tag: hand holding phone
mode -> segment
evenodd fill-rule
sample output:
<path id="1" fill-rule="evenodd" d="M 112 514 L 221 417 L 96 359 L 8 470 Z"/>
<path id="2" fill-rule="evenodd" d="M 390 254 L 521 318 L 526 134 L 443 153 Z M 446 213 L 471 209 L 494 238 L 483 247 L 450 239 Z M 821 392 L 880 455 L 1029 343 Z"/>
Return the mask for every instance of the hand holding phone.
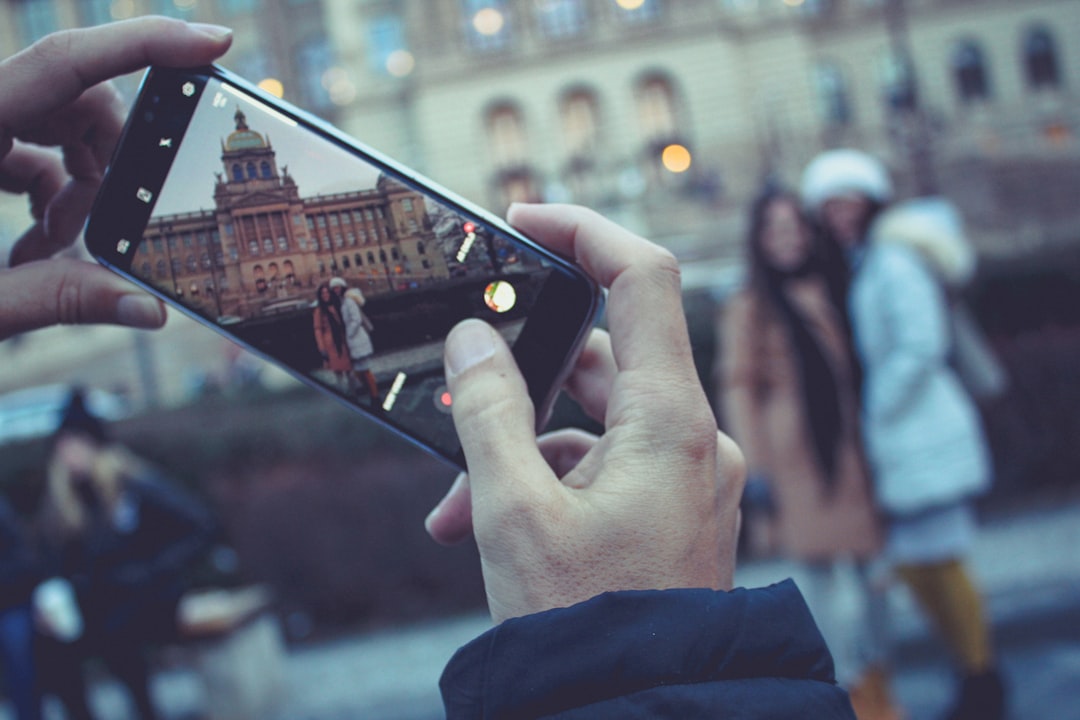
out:
<path id="1" fill-rule="evenodd" d="M 8 265 L 11 269 L 0 275 L 0 338 L 58 323 L 115 323 L 138 327 L 159 327 L 165 318 L 161 303 L 96 265 L 51 256 L 70 245 L 79 234 L 123 125 L 124 111 L 107 79 L 151 65 L 190 65 L 210 62 L 228 49 L 232 38 L 228 29 L 187 23 L 163 18 L 142 18 L 125 22 L 53 34 L 0 63 L 0 157 L 0 190 L 28 195 L 34 222 L 12 248 Z M 63 159 L 37 146 L 60 147 Z"/>
<path id="2" fill-rule="evenodd" d="M 567 388 L 588 414 L 606 427 L 601 438 L 573 429 L 536 437 L 524 382 L 504 341 L 486 325 L 471 320 L 456 327 L 447 340 L 447 382 L 455 397 L 454 418 L 470 468 L 428 518 L 428 531 L 441 543 L 476 535 L 490 608 L 494 622 L 573 604 L 607 591 L 696 587 L 729 589 L 733 581 L 739 502 L 746 471 L 739 451 L 730 439 L 720 434 L 696 372 L 682 308 L 678 266 L 671 254 L 584 208 L 565 206 L 514 206 L 509 222 L 552 250 L 575 258 L 609 293 L 607 309 L 610 334 L 595 330 L 568 379 Z"/>
<path id="3" fill-rule="evenodd" d="M 450 415 L 454 400 L 443 376 L 443 340 L 455 323 L 473 316 L 492 324 L 512 348 L 541 423 L 600 308 L 599 289 L 578 266 L 537 245 L 500 220 L 223 69 L 214 66 L 180 70 L 152 69 L 147 75 L 86 227 L 87 246 L 96 259 L 212 328 L 462 468 L 465 461 Z"/>

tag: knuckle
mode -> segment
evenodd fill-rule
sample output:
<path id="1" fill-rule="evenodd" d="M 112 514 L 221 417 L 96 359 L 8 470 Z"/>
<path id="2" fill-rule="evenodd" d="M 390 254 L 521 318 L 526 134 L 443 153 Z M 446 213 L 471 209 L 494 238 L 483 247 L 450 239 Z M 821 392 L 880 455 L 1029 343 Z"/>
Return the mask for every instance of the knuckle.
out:
<path id="1" fill-rule="evenodd" d="M 61 324 L 78 324 L 82 321 L 81 298 L 81 291 L 79 285 L 66 275 L 61 275 L 58 282 L 55 301 L 56 315 L 56 323 Z"/>

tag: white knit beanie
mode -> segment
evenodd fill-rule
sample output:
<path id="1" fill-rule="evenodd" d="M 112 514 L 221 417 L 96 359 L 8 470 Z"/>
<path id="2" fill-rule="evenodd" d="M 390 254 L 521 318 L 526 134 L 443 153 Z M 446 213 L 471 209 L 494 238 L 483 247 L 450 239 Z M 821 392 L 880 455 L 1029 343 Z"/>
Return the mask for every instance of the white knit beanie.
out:
<path id="1" fill-rule="evenodd" d="M 828 199 L 854 194 L 863 195 L 880 203 L 886 203 L 891 199 L 893 190 L 887 169 L 881 161 L 865 152 L 851 149 L 840 149 L 822 152 L 810 162 L 803 173 L 801 188 L 802 201 L 807 210 L 817 213 Z"/>

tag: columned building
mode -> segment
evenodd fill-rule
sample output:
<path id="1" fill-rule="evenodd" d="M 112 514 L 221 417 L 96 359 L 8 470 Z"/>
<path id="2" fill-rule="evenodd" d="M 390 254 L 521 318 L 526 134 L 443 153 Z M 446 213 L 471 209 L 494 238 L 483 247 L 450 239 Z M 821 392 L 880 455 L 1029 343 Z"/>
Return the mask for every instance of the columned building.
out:
<path id="1" fill-rule="evenodd" d="M 236 110 L 234 131 L 220 142 L 222 169 L 213 188 L 214 210 L 153 217 L 135 256 L 132 270 L 166 292 L 177 295 L 210 317 L 238 321 L 299 309 L 314 300 L 316 286 L 340 276 L 369 296 L 419 288 L 450 276 L 449 266 L 420 194 L 382 175 L 371 190 L 303 197 L 286 164 L 279 167 L 270 138 L 248 126 L 245 114 Z"/>

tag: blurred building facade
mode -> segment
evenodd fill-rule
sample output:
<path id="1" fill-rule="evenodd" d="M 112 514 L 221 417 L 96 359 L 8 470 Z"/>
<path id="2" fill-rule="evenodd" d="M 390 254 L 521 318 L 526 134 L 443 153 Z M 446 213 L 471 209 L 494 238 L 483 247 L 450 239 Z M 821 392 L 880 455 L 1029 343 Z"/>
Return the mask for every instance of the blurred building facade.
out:
<path id="1" fill-rule="evenodd" d="M 642 0 L 327 0 L 326 11 L 340 65 L 326 79 L 331 98 L 344 107 L 338 121 L 358 137 L 499 212 L 513 199 L 571 200 L 598 207 L 692 258 L 734 252 L 741 239 L 741 214 L 747 200 L 770 174 L 792 183 L 807 160 L 824 147 L 860 146 L 887 158 L 905 194 L 939 190 L 956 197 L 976 226 L 985 252 L 1009 252 L 1042 241 L 1080 236 L 1072 198 L 1080 185 L 1080 44 L 1068 28 L 1080 27 L 1080 3 L 1065 0 Z"/>
<path id="2" fill-rule="evenodd" d="M 497 213 L 519 198 L 586 203 L 672 248 L 703 283 L 740 258 L 745 204 L 768 175 L 793 184 L 806 161 L 822 148 L 853 144 L 886 158 L 904 194 L 939 189 L 958 201 L 984 254 L 1023 254 L 1080 239 L 1080 42 L 1080 3 L 1075 0 L 419 0 L 292 0 L 270 3 L 247 0 L 3 0 L 0 4 L 0 56 L 6 56 L 54 30 L 155 13 L 232 26 L 237 40 L 221 63 Z M 155 382 L 176 384 L 188 365 L 154 369 L 181 354 L 162 351 L 152 363 L 147 347 L 170 344 L 167 335 L 135 341 L 142 350 L 105 363 L 128 332 L 80 328 L 37 334 L 0 346 L 7 372 L 0 376 L 0 390 L 65 378 L 78 357 L 80 380 L 120 388 L 127 383 L 136 397 L 181 397 L 182 389 L 143 392 Z M 25 200 L 0 198 L 0 245 L 5 250 L 27 223 Z M 208 336 L 205 348 L 185 338 L 192 366 L 217 362 L 221 352 Z M 186 338 L 202 337 L 204 331 L 183 329 Z M 130 94 L 138 79 L 120 82 Z"/>

